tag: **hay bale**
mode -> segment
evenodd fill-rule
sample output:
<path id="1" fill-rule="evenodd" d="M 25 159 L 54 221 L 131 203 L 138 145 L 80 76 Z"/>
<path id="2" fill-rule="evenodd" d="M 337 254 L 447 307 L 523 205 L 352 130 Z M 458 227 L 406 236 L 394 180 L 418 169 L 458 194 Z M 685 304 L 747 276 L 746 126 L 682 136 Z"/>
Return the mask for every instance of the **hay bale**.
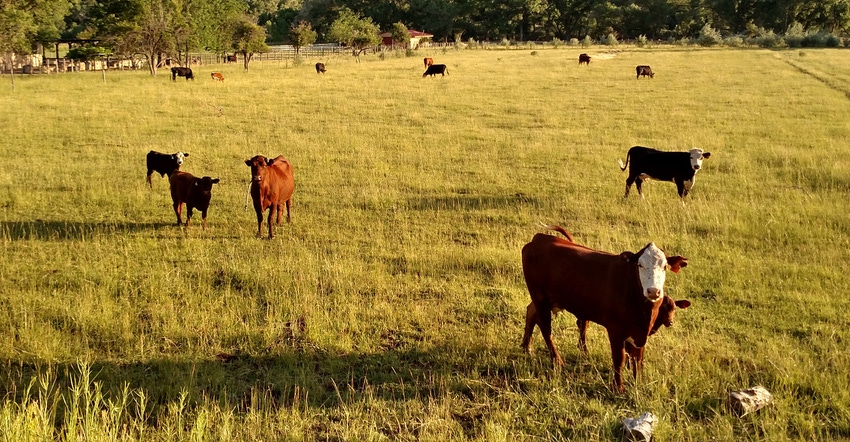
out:
<path id="1" fill-rule="evenodd" d="M 640 417 L 635 419 L 631 418 L 625 418 L 623 421 L 623 439 L 627 441 L 644 442 L 648 442 L 651 440 L 654 427 L 657 420 L 655 416 L 650 412 L 645 412 Z"/>
<path id="2" fill-rule="evenodd" d="M 772 402 L 772 395 L 763 386 L 757 386 L 746 390 L 734 391 L 729 394 L 728 404 L 730 408 L 738 417 L 742 417 L 747 414 L 754 412 L 762 408 Z"/>

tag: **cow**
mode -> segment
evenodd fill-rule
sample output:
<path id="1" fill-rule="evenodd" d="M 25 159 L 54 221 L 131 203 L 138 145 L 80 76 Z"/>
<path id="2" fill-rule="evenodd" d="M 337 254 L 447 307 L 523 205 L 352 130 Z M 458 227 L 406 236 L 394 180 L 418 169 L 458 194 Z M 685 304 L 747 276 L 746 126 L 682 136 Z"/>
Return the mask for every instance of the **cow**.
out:
<path id="1" fill-rule="evenodd" d="M 226 55 L 225 53 L 225 63 L 236 63 L 237 61 L 237 56 L 236 54 L 232 55 Z"/>
<path id="2" fill-rule="evenodd" d="M 224 80 L 224 78 L 222 74 L 221 73 L 213 72 L 212 71 L 211 76 L 212 80 L 216 81 L 220 81 L 223 82 Z"/>
<path id="3" fill-rule="evenodd" d="M 189 173 L 180 171 L 176 171 L 170 177 L 170 191 L 177 220 L 177 226 L 182 225 L 181 211 L 184 202 L 187 208 L 187 214 L 185 226 L 188 227 L 193 213 L 193 209 L 197 209 L 201 211 L 202 217 L 202 229 L 205 230 L 206 226 L 207 211 L 210 203 L 212 186 L 220 182 L 218 178 L 214 179 L 208 176 L 198 178 Z"/>
<path id="4" fill-rule="evenodd" d="M 315 67 L 317 74 L 320 73 L 325 73 L 326 71 L 325 64 L 320 62 L 315 63 Z"/>
<path id="5" fill-rule="evenodd" d="M 649 76 L 650 78 L 654 78 L 654 74 L 650 66 L 646 65 L 639 65 L 637 66 L 636 67 L 636 78 L 638 79 L 642 76 Z"/>
<path id="6" fill-rule="evenodd" d="M 621 373 L 627 342 L 638 349 L 645 345 L 664 298 L 664 284 L 668 268 L 675 273 L 687 265 L 687 259 L 680 256 L 668 256 L 652 242 L 648 244 L 636 253 L 626 251 L 617 255 L 579 245 L 572 241 L 567 234 L 567 240 L 539 232 L 522 249 L 522 268 L 531 301 L 526 310 L 526 322 L 521 347 L 530 353 L 530 342 L 535 325 L 539 327 L 553 362 L 563 366 L 563 361 L 555 346 L 551 336 L 552 313 L 566 310 L 582 320 L 594 322 L 606 328 L 611 349 L 614 375 L 612 388 L 619 393 L 624 391 Z M 559 226 L 549 226 L 552 230 L 563 231 Z"/>
<path id="7" fill-rule="evenodd" d="M 170 178 L 173 172 L 178 171 L 185 158 L 189 156 L 189 153 L 181 152 L 177 152 L 173 154 L 168 154 L 157 152 L 152 150 L 146 155 L 147 175 L 146 181 L 152 189 L 151 177 L 154 172 L 158 172 L 163 176 L 167 175 Z"/>
<path id="8" fill-rule="evenodd" d="M 423 74 L 423 78 L 429 75 L 434 76 L 437 74 L 441 74 L 443 76 L 448 73 L 446 65 L 442 64 L 434 64 L 427 67 L 426 71 Z"/>
<path id="9" fill-rule="evenodd" d="M 579 65 L 585 64 L 589 66 L 590 60 L 591 62 L 591 57 L 585 53 L 583 53 L 579 55 Z"/>
<path id="10" fill-rule="evenodd" d="M 185 67 L 171 67 L 172 76 L 172 80 L 175 81 L 178 76 L 185 77 L 187 81 L 190 79 L 194 80 L 194 76 L 191 68 Z"/>
<path id="11" fill-rule="evenodd" d="M 641 146 L 633 146 L 628 151 L 625 165 L 620 159 L 617 160 L 622 172 L 629 166 L 629 175 L 626 181 L 626 187 L 624 198 L 628 197 L 631 185 L 634 183 L 642 199 L 642 184 L 645 179 L 652 179 L 662 181 L 671 181 L 676 184 L 679 197 L 683 203 L 694 183 L 696 173 L 701 169 L 703 160 L 710 157 L 711 153 L 698 148 L 694 148 L 687 152 L 667 152 Z"/>
<path id="12" fill-rule="evenodd" d="M 674 320 L 676 309 L 685 309 L 691 305 L 690 301 L 686 300 L 677 300 L 665 295 L 659 308 L 658 313 L 649 334 L 650 337 L 659 330 L 661 326 L 672 327 Z M 626 365 L 631 365 L 634 378 L 638 378 L 642 365 L 645 346 L 638 348 L 627 341 L 625 348 L 627 356 Z M 586 337 L 586 330 L 590 321 L 579 319 L 576 322 L 579 332 L 578 348 L 583 352 L 587 354 Z"/>
<path id="13" fill-rule="evenodd" d="M 257 236 L 262 237 L 262 225 L 264 210 L 269 209 L 268 221 L 269 239 L 274 238 L 272 219 L 276 212 L 276 224 L 280 226 L 281 216 L 281 206 L 285 204 L 287 213 L 287 222 L 291 223 L 290 211 L 292 196 L 294 189 L 294 179 L 292 166 L 285 157 L 279 156 L 273 159 L 268 159 L 260 154 L 244 162 L 251 170 L 251 177 L 250 192 L 257 218 L 258 226 Z"/>
<path id="14" fill-rule="evenodd" d="M 426 68 L 433 65 L 434 63 L 433 58 L 427 57 L 426 57 L 423 59 L 424 63 L 424 67 L 426 67 Z"/>

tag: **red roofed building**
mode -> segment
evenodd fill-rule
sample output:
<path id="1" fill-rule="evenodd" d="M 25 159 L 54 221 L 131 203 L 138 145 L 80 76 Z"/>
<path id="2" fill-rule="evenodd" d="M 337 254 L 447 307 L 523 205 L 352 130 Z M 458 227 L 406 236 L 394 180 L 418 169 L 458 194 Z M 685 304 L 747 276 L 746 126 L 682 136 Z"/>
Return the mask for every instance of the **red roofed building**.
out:
<path id="1" fill-rule="evenodd" d="M 409 47 L 415 49 L 421 46 L 426 46 L 430 45 L 431 39 L 434 35 L 421 31 L 409 29 L 410 39 L 410 43 Z M 382 44 L 385 46 L 394 46 L 394 43 L 392 39 L 392 35 L 390 32 L 386 32 L 379 35 L 382 37 Z"/>

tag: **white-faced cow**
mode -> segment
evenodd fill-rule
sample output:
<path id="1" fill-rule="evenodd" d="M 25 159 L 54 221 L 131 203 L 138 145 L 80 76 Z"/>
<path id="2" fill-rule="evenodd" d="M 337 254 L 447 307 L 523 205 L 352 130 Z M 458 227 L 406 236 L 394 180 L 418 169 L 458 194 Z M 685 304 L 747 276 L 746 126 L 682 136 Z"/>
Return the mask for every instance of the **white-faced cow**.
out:
<path id="1" fill-rule="evenodd" d="M 649 179 L 676 183 L 678 194 L 684 204 L 685 198 L 694 184 L 696 172 L 701 169 L 703 160 L 710 157 L 711 153 L 698 148 L 694 148 L 687 152 L 667 152 L 641 146 L 633 146 L 628 151 L 625 165 L 621 160 L 617 160 L 622 172 L 629 166 L 629 175 L 626 181 L 626 187 L 624 198 L 628 197 L 631 185 L 634 183 L 642 199 L 642 184 L 644 180 Z"/>
<path id="2" fill-rule="evenodd" d="M 566 310 L 582 320 L 594 322 L 606 328 L 611 349 L 614 376 L 613 387 L 615 391 L 624 391 L 621 373 L 627 342 L 637 348 L 644 347 L 664 298 L 664 286 L 667 269 L 676 272 L 687 265 L 687 259 L 680 256 L 668 256 L 652 242 L 636 253 L 623 252 L 618 255 L 591 249 L 551 235 L 539 233 L 522 250 L 522 266 L 531 301 L 527 308 L 525 328 L 521 346 L 528 353 L 534 326 L 538 326 L 554 363 L 563 366 L 563 361 L 554 344 L 551 334 L 552 313 Z M 550 225 L 551 229 L 563 232 L 560 227 Z"/>
<path id="3" fill-rule="evenodd" d="M 167 175 L 170 179 L 172 173 L 178 170 L 184 161 L 184 158 L 189 156 L 189 153 L 179 152 L 172 154 L 161 153 L 152 150 L 146 155 L 147 175 L 146 181 L 152 189 L 152 182 L 151 177 L 154 172 L 158 172 L 163 176 Z"/>
<path id="4" fill-rule="evenodd" d="M 194 76 L 191 68 L 185 67 L 171 67 L 172 77 L 172 81 L 176 81 L 177 76 L 184 77 L 188 80 L 190 79 L 194 80 Z"/>

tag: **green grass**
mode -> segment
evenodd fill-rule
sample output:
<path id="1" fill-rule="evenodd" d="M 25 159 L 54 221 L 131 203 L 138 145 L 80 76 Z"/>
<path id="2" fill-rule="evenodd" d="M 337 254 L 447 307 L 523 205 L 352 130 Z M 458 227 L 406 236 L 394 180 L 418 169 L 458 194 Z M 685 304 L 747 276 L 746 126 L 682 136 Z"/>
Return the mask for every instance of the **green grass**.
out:
<path id="1" fill-rule="evenodd" d="M 130 72 L 87 73 L 16 77 L 16 91 L 6 77 L 0 79 L 0 126 L 6 131 L 0 157 L 0 440 L 619 440 L 619 421 L 650 410 L 658 416 L 657 440 L 829 440 L 850 438 L 850 371 L 847 262 L 850 257 L 850 163 L 846 158 L 850 127 L 850 63 L 842 50 L 696 50 L 662 47 L 650 49 L 565 48 L 561 49 L 432 51 L 404 57 L 324 59 L 329 72 L 317 76 L 312 64 L 252 63 L 248 72 L 235 65 L 197 67 L 195 82 Z M 668 278 L 667 293 L 694 303 L 649 342 L 643 378 L 620 395 L 610 392 L 610 354 L 604 328 L 590 326 L 587 356 L 578 353 L 573 316 L 557 315 L 553 335 L 567 365 L 553 370 L 538 331 L 529 356 L 519 350 L 528 296 L 521 273 L 519 249 L 539 230 L 539 222 L 563 225 L 582 244 L 608 251 L 638 250 L 650 241 L 690 259 L 688 268 Z M 615 163 L 635 143 L 671 151 L 700 147 L 711 153 L 684 208 L 670 183 L 647 182 L 645 200 L 622 198 L 626 176 Z M 243 161 L 256 154 L 287 156 L 296 168 L 292 225 L 282 225 L 273 241 L 257 239 L 254 211 L 243 209 L 249 172 Z M 182 170 L 223 180 L 214 189 L 207 230 L 176 228 L 166 181 L 155 174 L 151 191 L 145 182 L 144 155 L 150 150 L 190 152 Z M 728 392 L 761 384 L 774 394 L 776 403 L 753 415 L 736 419 L 723 405 Z M 422 78 L 422 55 L 449 66 L 446 78 Z M 651 64 L 656 78 L 635 80 L 636 64 Z M 589 67 L 576 65 L 579 51 L 595 56 Z M 225 73 L 224 84 L 207 78 L 212 70 Z"/>

